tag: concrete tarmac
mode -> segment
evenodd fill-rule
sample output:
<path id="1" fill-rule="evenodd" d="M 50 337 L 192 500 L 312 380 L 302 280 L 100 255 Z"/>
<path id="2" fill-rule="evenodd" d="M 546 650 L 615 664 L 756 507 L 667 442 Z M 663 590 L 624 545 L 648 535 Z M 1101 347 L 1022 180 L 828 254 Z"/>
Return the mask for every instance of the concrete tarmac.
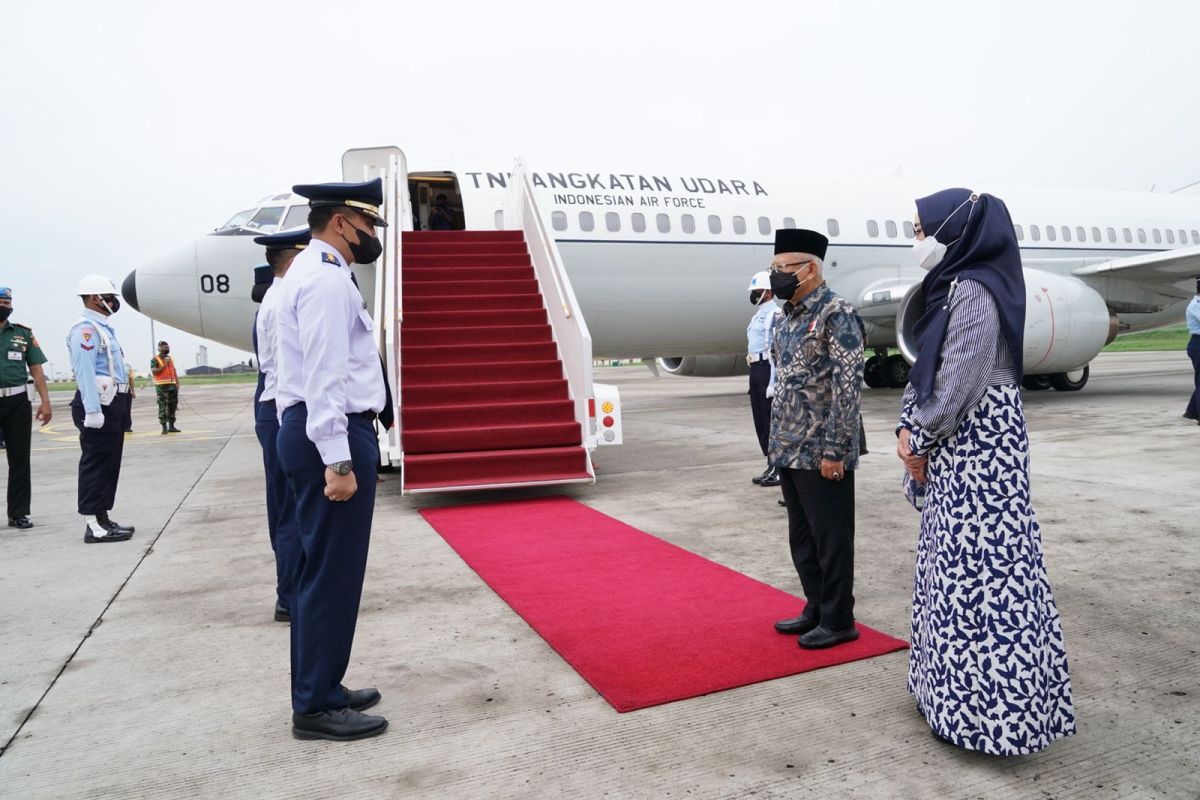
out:
<path id="1" fill-rule="evenodd" d="M 510 797 L 717 798 L 1200 798 L 1200 616 L 1196 594 L 1200 572 L 1200 427 L 1180 419 L 1191 383 L 1190 365 L 1183 353 L 1104 354 L 1093 363 L 1091 383 L 1080 393 L 1025 392 L 1031 434 L 1034 501 L 1043 529 L 1049 574 L 1063 618 L 1080 733 L 1034 755 L 1000 760 L 935 742 L 905 689 L 907 655 L 899 653 L 619 715 L 465 565 L 416 512 L 426 506 L 517 496 L 568 494 L 606 514 L 786 591 L 799 594 L 776 492 L 748 481 L 761 470 L 742 379 L 653 378 L 644 368 L 598 369 L 596 378 L 621 387 L 627 445 L 597 450 L 598 484 L 564 489 L 403 497 L 393 475 L 380 486 L 369 566 L 348 685 L 379 687 L 391 729 L 380 738 L 354 743 L 302 742 L 290 738 L 287 626 L 272 621 L 274 569 L 265 528 L 260 455 L 251 420 L 249 384 L 187 388 L 177 435 L 160 436 L 149 392 L 137 399 L 114 518 L 138 528 L 130 542 L 87 546 L 75 507 L 77 440 L 63 396 L 56 396 L 52 428 L 34 434 L 34 529 L 0 532 L 0 798 L 506 798 Z M 906 639 L 918 518 L 902 499 L 893 432 L 900 391 L 866 390 L 863 404 L 870 448 L 857 476 L 856 612 L 861 622 Z"/>

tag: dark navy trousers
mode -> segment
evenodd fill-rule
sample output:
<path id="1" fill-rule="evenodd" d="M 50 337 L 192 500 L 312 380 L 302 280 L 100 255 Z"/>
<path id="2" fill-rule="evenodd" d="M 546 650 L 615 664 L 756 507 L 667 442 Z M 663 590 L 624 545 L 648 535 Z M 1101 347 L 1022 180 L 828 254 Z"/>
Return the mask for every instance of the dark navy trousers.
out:
<path id="1" fill-rule="evenodd" d="M 86 414 L 78 390 L 70 405 L 74 424 L 80 432 L 81 455 L 78 470 L 78 514 L 90 516 L 105 513 L 113 508 L 122 461 L 125 428 L 130 420 L 131 398 L 128 393 L 117 394 L 109 405 L 102 408 L 104 419 L 103 427 L 96 429 L 86 428 L 83 423 Z"/>
<path id="2" fill-rule="evenodd" d="M 1185 412 L 1190 416 L 1200 418 L 1200 335 L 1192 335 L 1187 346 L 1187 352 L 1192 362 L 1194 370 L 1194 390 Z"/>
<path id="3" fill-rule="evenodd" d="M 278 455 L 277 440 L 279 428 L 274 400 L 255 404 L 255 432 L 262 448 L 264 471 L 266 483 L 266 502 L 269 538 L 275 556 L 277 572 L 277 599 L 282 608 L 291 610 L 301 550 L 296 521 L 294 496 Z"/>
<path id="4" fill-rule="evenodd" d="M 325 498 L 325 466 L 315 445 L 308 439 L 306 432 L 307 408 L 302 404 L 285 409 L 277 440 L 279 457 L 294 495 L 301 557 L 291 615 L 291 663 L 293 711 L 302 715 L 347 706 L 347 698 L 340 686 L 347 668 L 352 647 L 366 565 L 376 490 L 378 448 L 372 422 L 360 415 L 348 416 L 348 437 L 358 492 L 347 502 L 335 502 Z"/>
<path id="5" fill-rule="evenodd" d="M 767 456 L 769 435 L 770 431 L 772 399 L 766 396 L 767 389 L 770 381 L 771 367 L 769 361 L 759 361 L 750 365 L 749 380 L 749 392 L 752 412 L 756 433 L 763 456 Z"/>

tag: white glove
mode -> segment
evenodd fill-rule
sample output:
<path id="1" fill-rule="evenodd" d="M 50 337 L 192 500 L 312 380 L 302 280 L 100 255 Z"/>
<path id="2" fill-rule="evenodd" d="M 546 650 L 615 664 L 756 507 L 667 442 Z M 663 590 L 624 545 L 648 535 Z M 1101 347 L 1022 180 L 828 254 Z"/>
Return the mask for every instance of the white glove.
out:
<path id="1" fill-rule="evenodd" d="M 773 398 L 775 393 L 773 385 L 769 385 L 766 390 L 765 395 L 768 399 Z"/>
<path id="2" fill-rule="evenodd" d="M 84 421 L 84 427 L 94 429 L 98 429 L 102 427 L 105 419 L 102 411 L 95 412 L 90 412 L 86 413 Z"/>

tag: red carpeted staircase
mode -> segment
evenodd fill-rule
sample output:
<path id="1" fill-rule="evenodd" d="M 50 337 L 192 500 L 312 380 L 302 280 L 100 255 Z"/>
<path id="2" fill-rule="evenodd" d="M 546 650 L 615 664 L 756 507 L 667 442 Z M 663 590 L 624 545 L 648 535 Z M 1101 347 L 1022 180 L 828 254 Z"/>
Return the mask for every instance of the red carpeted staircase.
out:
<path id="1" fill-rule="evenodd" d="M 400 407 L 405 491 L 590 481 L 588 458 L 526 244 L 521 231 L 418 231 L 403 233 Z"/>

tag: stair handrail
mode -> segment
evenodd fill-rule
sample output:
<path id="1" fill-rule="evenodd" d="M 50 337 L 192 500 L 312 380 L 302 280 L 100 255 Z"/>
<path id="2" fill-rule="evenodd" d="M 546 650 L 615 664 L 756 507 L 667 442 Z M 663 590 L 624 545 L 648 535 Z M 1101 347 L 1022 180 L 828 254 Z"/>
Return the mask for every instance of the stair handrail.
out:
<path id="1" fill-rule="evenodd" d="M 593 381 L 592 350 L 591 337 L 555 241 L 547 232 L 537 204 L 530 175 L 523 158 L 517 157 L 509 180 L 504 212 L 504 228 L 523 230 L 533 265 L 546 300 L 547 312 L 561 356 L 575 410 L 575 417 L 581 428 L 582 442 L 587 443 L 589 435 L 588 401 Z"/>

